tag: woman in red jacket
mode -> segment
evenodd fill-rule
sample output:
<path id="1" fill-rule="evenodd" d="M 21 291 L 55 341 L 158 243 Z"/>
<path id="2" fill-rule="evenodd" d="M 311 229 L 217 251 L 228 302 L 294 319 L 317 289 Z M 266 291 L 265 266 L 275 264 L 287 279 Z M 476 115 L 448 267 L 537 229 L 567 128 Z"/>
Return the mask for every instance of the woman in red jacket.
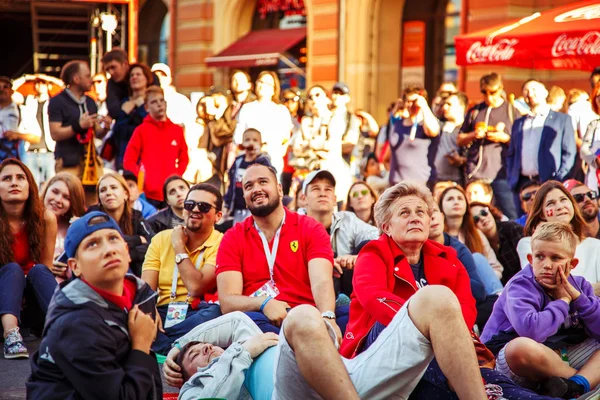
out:
<path id="1" fill-rule="evenodd" d="M 421 185 L 408 182 L 402 182 L 385 191 L 375 206 L 375 221 L 382 234 L 380 238 L 367 244 L 360 253 L 354 269 L 354 291 L 350 309 L 350 318 L 340 351 L 343 356 L 352 358 L 367 350 L 372 344 L 375 349 L 386 342 L 402 340 L 398 351 L 408 351 L 404 357 L 407 365 L 425 366 L 416 380 L 420 379 L 433 355 L 430 349 L 433 348 L 437 362 L 460 398 L 484 398 L 475 350 L 469 332 L 476 318 L 475 301 L 471 294 L 469 276 L 452 249 L 428 240 L 430 219 L 433 208 L 433 199 L 429 190 Z M 455 356 L 450 356 L 460 348 L 460 352 Z M 423 357 L 429 351 L 429 357 Z"/>

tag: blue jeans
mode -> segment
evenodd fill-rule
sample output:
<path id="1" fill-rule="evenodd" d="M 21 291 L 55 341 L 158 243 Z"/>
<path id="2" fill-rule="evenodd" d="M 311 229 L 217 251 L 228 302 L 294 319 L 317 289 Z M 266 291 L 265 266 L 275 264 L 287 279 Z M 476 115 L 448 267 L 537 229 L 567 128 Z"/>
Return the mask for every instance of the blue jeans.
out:
<path id="1" fill-rule="evenodd" d="M 278 334 L 280 333 L 280 328 L 272 324 L 268 318 L 261 312 L 254 311 L 252 312 L 245 312 L 256 324 L 261 330 L 264 333 L 272 332 Z M 335 311 L 336 315 L 336 322 L 339 327 L 343 336 L 349 319 L 349 305 L 344 306 L 336 307 Z"/>
<path id="2" fill-rule="evenodd" d="M 449 388 L 446 376 L 444 376 L 435 359 L 430 364 L 421 380 L 409 397 L 409 400 L 428 399 L 439 399 L 458 400 L 456 393 Z M 532 391 L 521 387 L 505 376 L 494 370 L 486 368 L 480 368 L 481 374 L 487 384 L 499 385 L 502 390 L 503 398 L 510 400 L 546 400 L 555 399 L 545 396 L 539 395 Z"/>
<path id="3" fill-rule="evenodd" d="M 173 342 L 189 332 L 197 326 L 205 322 L 209 321 L 222 315 L 219 305 L 202 302 L 196 311 L 189 306 L 185 320 L 175 325 L 168 328 L 164 328 L 165 333 L 158 331 L 156 339 L 151 347 L 153 351 L 160 354 L 166 355 L 172 347 Z M 158 313 L 165 324 L 168 305 L 157 306 Z"/>
<path id="4" fill-rule="evenodd" d="M 492 188 L 494 193 L 494 197 L 496 205 L 503 213 L 507 217 L 511 220 L 517 219 L 519 215 L 516 208 L 514 200 L 513 194 L 508 183 L 506 179 L 497 179 L 491 183 Z"/>
<path id="5" fill-rule="evenodd" d="M 26 151 L 23 162 L 31 171 L 36 182 L 41 186 L 43 182 L 46 182 L 55 175 L 55 160 L 53 152 L 41 153 L 42 152 Z"/>
<path id="6" fill-rule="evenodd" d="M 57 283 L 52 273 L 45 265 L 39 264 L 35 265 L 29 272 L 26 278 L 22 269 L 18 264 L 13 262 L 0 267 L 0 308 L 0 315 L 7 314 L 13 315 L 20 321 L 22 301 L 26 287 L 30 286 L 41 309 L 45 316 L 51 299 L 57 286 Z"/>
<path id="7" fill-rule="evenodd" d="M 490 296 L 498 293 L 502 291 L 503 287 L 502 283 L 496 275 L 493 269 L 490 265 L 488 261 L 482 254 L 478 253 L 473 253 L 473 258 L 475 262 L 478 272 L 484 285 L 486 291 L 486 295 Z"/>

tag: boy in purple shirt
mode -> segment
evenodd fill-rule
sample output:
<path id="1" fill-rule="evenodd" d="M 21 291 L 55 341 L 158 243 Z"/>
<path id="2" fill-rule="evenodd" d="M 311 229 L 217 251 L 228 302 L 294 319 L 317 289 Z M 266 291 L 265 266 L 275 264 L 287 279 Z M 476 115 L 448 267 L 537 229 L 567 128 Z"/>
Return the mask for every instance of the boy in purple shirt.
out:
<path id="1" fill-rule="evenodd" d="M 496 370 L 510 377 L 518 384 L 532 384 L 541 394 L 567 399 L 580 396 L 600 384 L 600 299 L 595 296 L 591 284 L 582 277 L 570 275 L 570 271 L 579 263 L 574 256 L 578 239 L 569 226 L 561 223 L 544 223 L 537 228 L 532 238 L 532 254 L 528 255 L 529 264 L 509 281 L 495 305 L 491 316 L 481 336 L 481 340 L 497 355 Z"/>

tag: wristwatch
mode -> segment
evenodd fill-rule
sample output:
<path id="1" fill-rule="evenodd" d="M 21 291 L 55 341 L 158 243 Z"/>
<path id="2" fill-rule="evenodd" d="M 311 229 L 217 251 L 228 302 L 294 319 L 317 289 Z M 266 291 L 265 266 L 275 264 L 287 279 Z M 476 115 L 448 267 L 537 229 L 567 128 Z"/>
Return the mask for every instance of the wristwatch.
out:
<path id="1" fill-rule="evenodd" d="M 184 259 L 189 259 L 189 255 L 185 253 L 175 254 L 175 260 L 176 264 L 180 264 Z"/>
<path id="2" fill-rule="evenodd" d="M 332 311 L 326 311 L 321 314 L 322 318 L 324 318 L 334 320 L 336 319 L 336 316 L 334 312 Z"/>

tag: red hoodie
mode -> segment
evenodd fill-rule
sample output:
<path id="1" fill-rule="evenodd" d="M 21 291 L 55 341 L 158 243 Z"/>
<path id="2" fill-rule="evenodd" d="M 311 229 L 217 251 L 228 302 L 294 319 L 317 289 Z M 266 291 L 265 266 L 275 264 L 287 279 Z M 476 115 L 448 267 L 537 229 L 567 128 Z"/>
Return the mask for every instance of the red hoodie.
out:
<path id="1" fill-rule="evenodd" d="M 350 307 L 349 320 L 340 351 L 343 357 L 353 358 L 373 325 L 378 321 L 386 327 L 409 298 L 416 293 L 417 288 L 413 273 L 407 258 L 402 251 L 392 239 L 384 234 L 377 240 L 370 241 L 361 251 L 354 268 L 352 301 Z M 422 248 L 422 256 L 425 276 L 429 285 L 443 285 L 452 290 L 457 297 L 461 306 L 464 319 L 469 329 L 474 325 L 477 312 L 474 298 L 471 293 L 469 277 L 464 267 L 457 258 L 455 250 L 427 239 Z"/>
<path id="2" fill-rule="evenodd" d="M 125 170 L 129 170 L 137 176 L 142 165 L 145 169 L 144 192 L 149 199 L 163 201 L 163 194 L 162 189 L 164 181 L 170 176 L 176 174 L 182 176 L 189 162 L 188 149 L 184 135 L 183 128 L 173 123 L 168 119 L 164 121 L 157 121 L 148 114 L 135 130 L 129 142 L 125 152 L 123 165 Z"/>

